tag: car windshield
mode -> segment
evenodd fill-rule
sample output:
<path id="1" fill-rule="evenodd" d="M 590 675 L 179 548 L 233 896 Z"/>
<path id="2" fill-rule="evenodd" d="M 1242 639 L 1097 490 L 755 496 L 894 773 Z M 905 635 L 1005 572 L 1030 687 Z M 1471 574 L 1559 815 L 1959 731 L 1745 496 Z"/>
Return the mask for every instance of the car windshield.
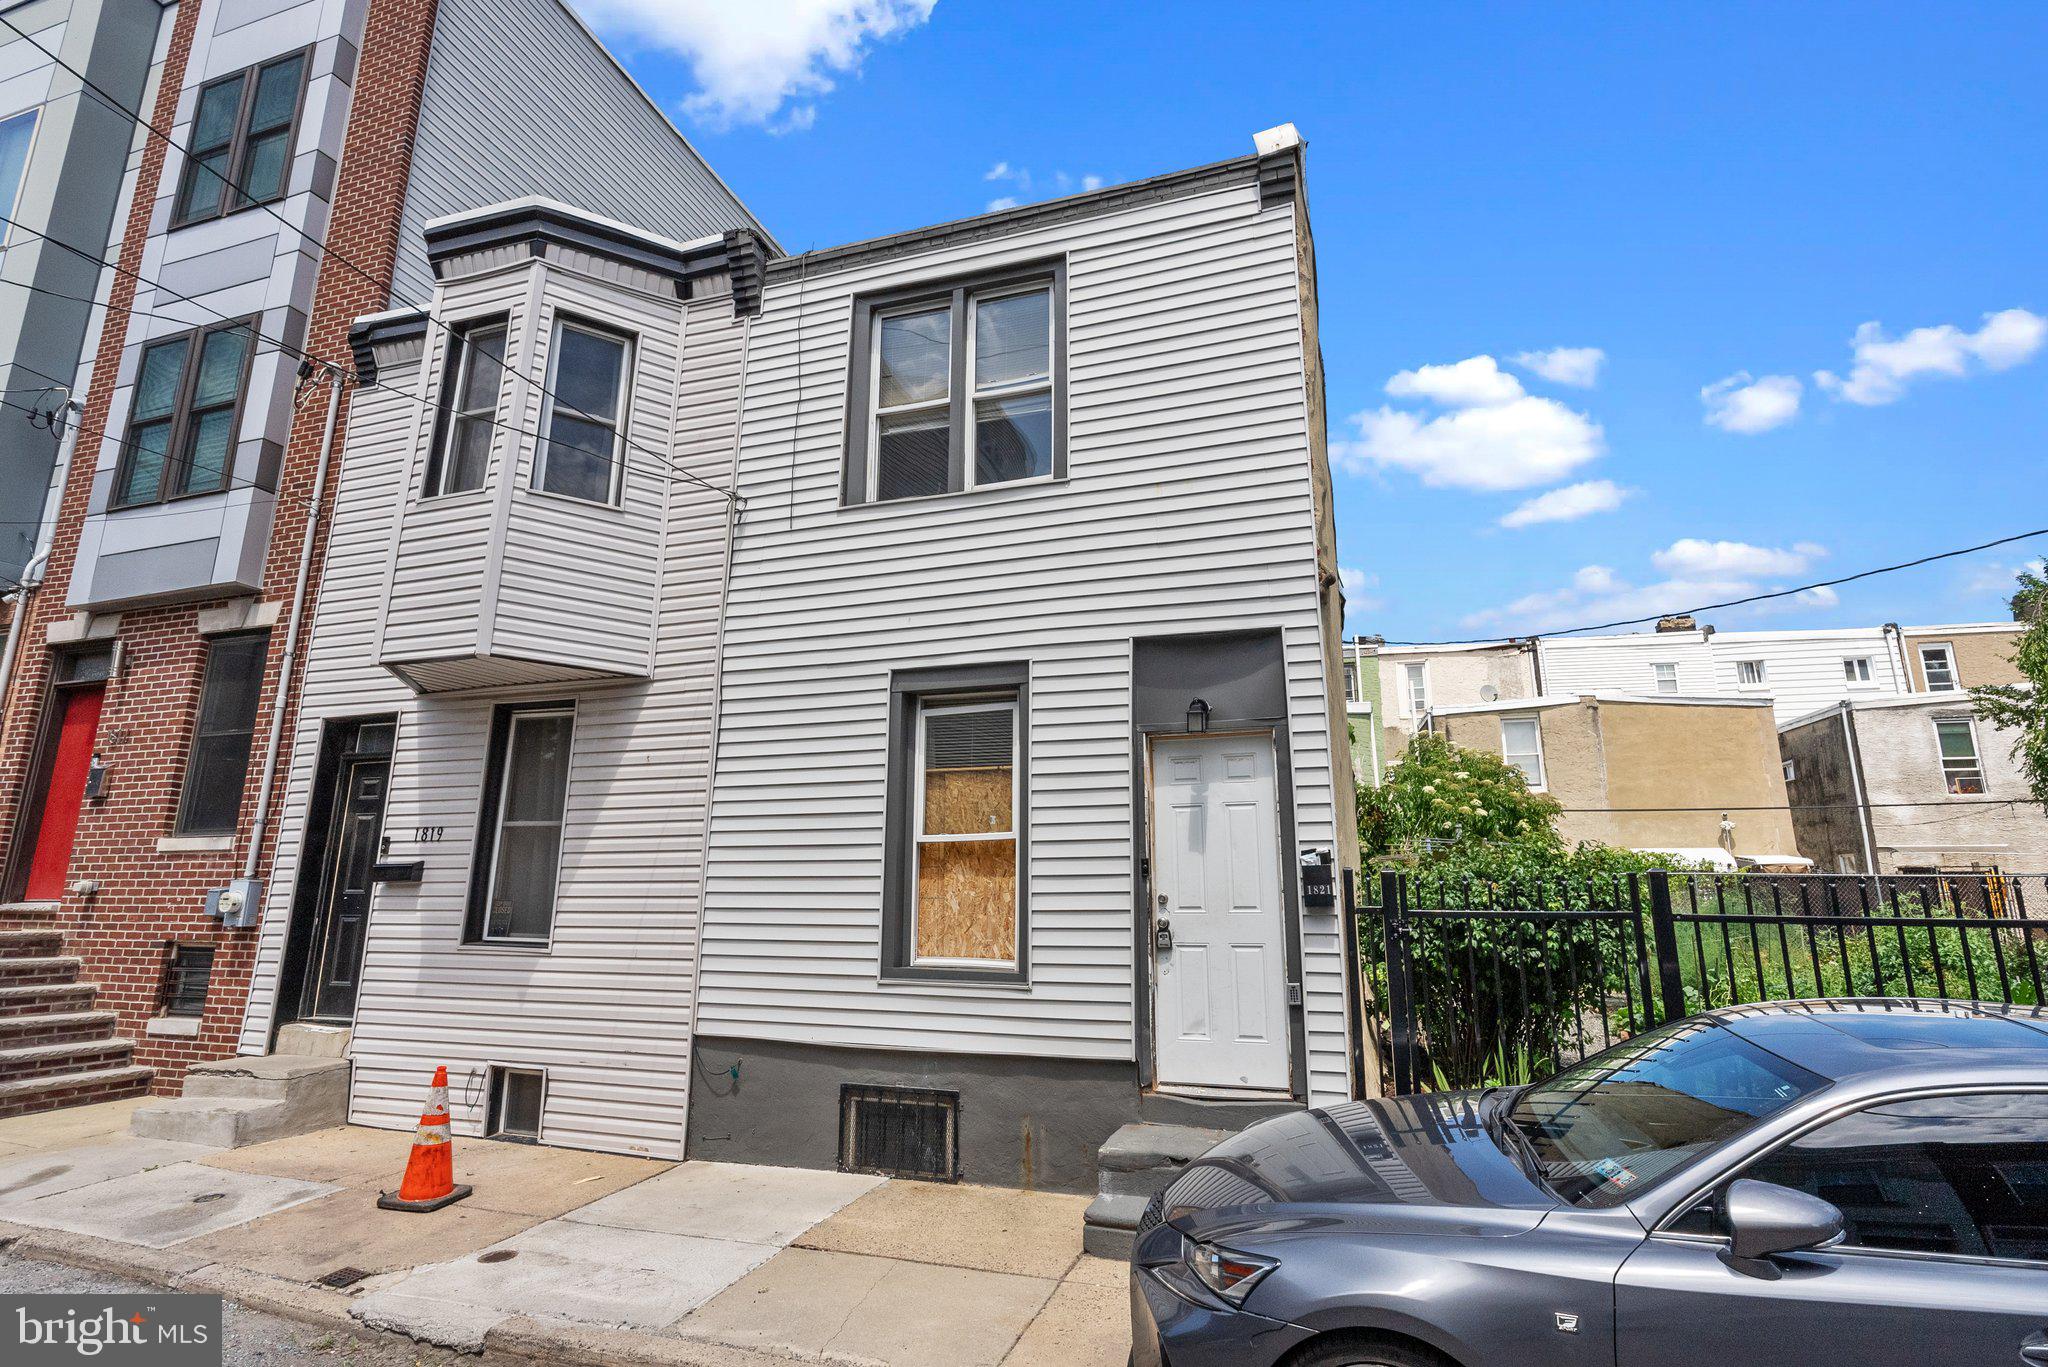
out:
<path id="1" fill-rule="evenodd" d="M 1508 1115 L 1547 1184 L 1562 1198 L 1580 1206 L 1603 1207 L 1619 1203 L 1698 1156 L 1827 1084 L 1827 1080 L 1750 1043 L 1714 1021 L 1691 1020 L 1647 1032 L 1522 1091 Z"/>

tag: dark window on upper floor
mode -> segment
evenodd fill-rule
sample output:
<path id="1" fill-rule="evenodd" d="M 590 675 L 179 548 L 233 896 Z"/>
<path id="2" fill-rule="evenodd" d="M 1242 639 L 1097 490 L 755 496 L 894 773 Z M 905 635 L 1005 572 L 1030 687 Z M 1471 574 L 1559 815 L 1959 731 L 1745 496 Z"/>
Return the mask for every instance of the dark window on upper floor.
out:
<path id="1" fill-rule="evenodd" d="M 440 395 L 435 438 L 422 491 L 428 497 L 472 491 L 483 488 L 505 374 L 508 319 L 502 316 L 469 321 L 456 326 L 452 335 Z"/>
<path id="2" fill-rule="evenodd" d="M 254 66 L 206 84 L 200 90 L 187 143 L 189 150 L 173 213 L 173 228 L 210 219 L 283 198 L 288 184 L 292 144 L 303 100 L 310 50 L 304 50 Z"/>
<path id="3" fill-rule="evenodd" d="M 209 644 L 197 722 L 187 765 L 177 824 L 180 835 L 232 834 L 236 828 L 248 770 L 259 699 L 267 660 L 268 633 L 253 633 L 214 638 Z"/>
<path id="4" fill-rule="evenodd" d="M 844 501 L 851 504 L 935 495 L 1063 475 L 1065 471 L 1065 369 L 1064 264 L 1051 264 L 864 298 L 855 302 Z"/>
<path id="5" fill-rule="evenodd" d="M 117 509 L 223 490 L 231 483 L 235 442 L 255 344 L 254 319 L 214 325 L 154 341 L 145 348 L 137 372 L 128 427 L 116 474 L 111 506 Z"/>
<path id="6" fill-rule="evenodd" d="M 556 320 L 551 341 L 542 429 L 532 476 L 533 489 L 596 503 L 618 504 L 622 499 L 628 391 L 633 368 L 633 338 L 583 321 L 564 317 Z"/>

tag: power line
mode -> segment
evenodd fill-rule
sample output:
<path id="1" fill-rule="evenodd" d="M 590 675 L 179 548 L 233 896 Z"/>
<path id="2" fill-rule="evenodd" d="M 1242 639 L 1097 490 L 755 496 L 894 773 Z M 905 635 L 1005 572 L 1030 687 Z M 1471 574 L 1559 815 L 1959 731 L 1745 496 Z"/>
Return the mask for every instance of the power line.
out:
<path id="1" fill-rule="evenodd" d="M 1782 598 L 1822 588 L 1828 588 L 1984 551 L 2048 533 L 2048 528 L 2041 528 L 2002 537 L 1973 546 L 1940 552 L 1827 580 L 1681 609 L 1673 609 L 1634 618 L 1573 627 L 1545 633 L 1503 634 L 1485 637 L 1448 640 L 1383 640 L 1382 645 L 1415 646 L 1452 646 L 1502 644 L 1522 639 L 1535 640 L 1543 636 L 1566 636 L 1656 622 L 1667 616 L 1692 615 Z"/>
<path id="2" fill-rule="evenodd" d="M 280 214 L 268 201 L 256 201 L 240 183 L 214 172 L 227 188 L 317 249 L 322 259 L 332 258 L 362 278 L 387 299 L 421 311 L 429 322 L 452 337 L 458 336 L 454 327 L 435 315 L 432 310 L 398 291 L 393 281 L 384 279 L 359 264 L 331 244 Z M 12 30 L 27 43 L 80 81 L 83 87 L 113 111 L 130 118 L 190 161 L 192 151 L 143 115 L 140 109 L 127 106 L 1 14 L 0 23 Z M 657 460 L 672 472 L 736 504 L 740 502 L 737 492 L 721 487 L 675 464 L 671 457 L 639 445 L 621 423 L 615 430 L 622 445 Z M 606 420 L 567 403 L 542 381 L 530 381 L 536 389 L 561 408 L 598 424 Z M 501 377 L 510 370 L 503 358 L 496 359 Z M 607 457 L 607 464 L 625 464 L 621 457 Z"/>
<path id="3" fill-rule="evenodd" d="M 1600 815 L 1605 814 L 1725 813 L 1740 812 L 1847 810 L 1936 807 L 1945 808 L 1986 807 L 2014 807 L 2023 803 L 2035 806 L 2032 798 L 1985 798 L 1981 799 L 1938 799 L 1879 802 L 1682 806 L 1661 807 L 1651 806 L 1588 808 L 1561 808 L 1560 814 Z"/>

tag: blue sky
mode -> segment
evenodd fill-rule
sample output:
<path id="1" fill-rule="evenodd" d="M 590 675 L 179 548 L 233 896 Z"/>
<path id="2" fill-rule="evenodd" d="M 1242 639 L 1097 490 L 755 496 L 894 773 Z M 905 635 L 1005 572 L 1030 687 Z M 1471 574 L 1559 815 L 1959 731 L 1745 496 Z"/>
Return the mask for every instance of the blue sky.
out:
<path id="1" fill-rule="evenodd" d="M 1811 581 L 2048 524 L 2048 174 L 2048 4 L 1505 5 L 969 4 L 946 0 L 574 0 L 785 247 L 796 251 L 967 215 L 1005 197 L 1026 201 L 1243 154 L 1255 130 L 1292 120 L 1306 136 L 1351 629 L 1411 640 L 1553 629 Z M 2047 538 L 1712 620 L 1723 627 L 2001 619 L 2010 570 L 2048 551 Z"/>

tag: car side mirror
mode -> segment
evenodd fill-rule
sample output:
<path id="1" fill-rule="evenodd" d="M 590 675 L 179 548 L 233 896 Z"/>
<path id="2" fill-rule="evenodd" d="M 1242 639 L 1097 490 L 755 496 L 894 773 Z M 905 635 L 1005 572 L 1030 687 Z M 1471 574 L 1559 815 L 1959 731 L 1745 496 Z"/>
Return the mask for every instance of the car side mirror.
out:
<path id="1" fill-rule="evenodd" d="M 1752 1179 L 1738 1179 L 1727 1188 L 1723 1206 L 1725 1222 L 1731 1238 L 1731 1254 L 1738 1259 L 1758 1260 L 1784 1253 L 1825 1248 L 1843 1239 L 1845 1230 L 1844 1216 L 1836 1206 L 1811 1194 Z"/>

